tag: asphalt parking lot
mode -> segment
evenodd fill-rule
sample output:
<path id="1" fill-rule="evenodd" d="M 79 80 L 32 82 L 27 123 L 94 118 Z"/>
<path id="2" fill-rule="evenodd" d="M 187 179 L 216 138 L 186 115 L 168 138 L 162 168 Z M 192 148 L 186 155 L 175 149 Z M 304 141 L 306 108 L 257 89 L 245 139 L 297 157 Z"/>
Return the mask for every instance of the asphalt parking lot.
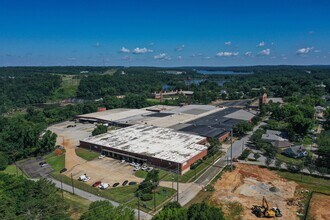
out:
<path id="1" fill-rule="evenodd" d="M 144 179 L 139 178 L 135 176 L 133 171 L 133 167 L 128 164 L 127 162 L 123 163 L 119 160 L 111 158 L 106 157 L 102 159 L 95 159 L 76 166 L 68 173 L 65 174 L 69 176 L 72 173 L 74 179 L 78 179 L 81 175 L 85 174 L 91 178 L 87 183 L 87 184 L 91 185 L 96 182 L 99 181 L 110 184 L 110 186 L 117 182 L 121 185 L 126 179 L 130 182 L 140 182 Z"/>
<path id="2" fill-rule="evenodd" d="M 66 121 L 61 123 L 50 126 L 50 127 L 47 128 L 58 135 L 56 144 L 61 145 L 62 143 L 64 138 L 69 138 L 71 142 L 74 146 L 78 146 L 79 144 L 79 140 L 85 139 L 85 138 L 89 137 L 94 129 L 95 129 L 96 125 L 88 123 L 84 124 L 82 123 L 77 123 L 73 121 Z"/>
<path id="3" fill-rule="evenodd" d="M 38 158 L 33 158 L 17 163 L 17 166 L 25 173 L 32 178 L 46 177 L 47 175 L 53 171 L 53 170 L 50 165 L 46 165 L 45 167 L 41 167 L 39 164 L 39 163 L 44 161 L 42 158 L 42 157 Z"/>

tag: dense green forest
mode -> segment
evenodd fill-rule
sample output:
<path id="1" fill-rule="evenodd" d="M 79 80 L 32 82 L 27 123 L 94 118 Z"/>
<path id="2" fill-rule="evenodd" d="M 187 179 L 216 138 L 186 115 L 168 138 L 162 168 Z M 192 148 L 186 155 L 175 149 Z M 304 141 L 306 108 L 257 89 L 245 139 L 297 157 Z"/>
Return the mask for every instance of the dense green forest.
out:
<path id="1" fill-rule="evenodd" d="M 59 190 L 52 184 L 48 181 L 44 179 L 37 181 L 28 180 L 23 177 L 17 177 L 13 175 L 1 174 L 0 172 L 0 196 L 1 200 L 0 207 L 0 219 L 17 219 L 21 220 L 26 219 L 63 219 L 70 219 L 67 211 L 69 207 L 61 198 L 58 192 Z"/>

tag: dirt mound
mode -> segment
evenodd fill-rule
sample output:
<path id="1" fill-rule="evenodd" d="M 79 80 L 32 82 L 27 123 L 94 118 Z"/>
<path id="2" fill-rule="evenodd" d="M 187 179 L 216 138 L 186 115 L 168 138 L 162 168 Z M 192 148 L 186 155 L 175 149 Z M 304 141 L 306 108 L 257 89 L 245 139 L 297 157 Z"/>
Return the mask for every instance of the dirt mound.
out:
<path id="1" fill-rule="evenodd" d="M 254 205 L 261 205 L 263 196 L 267 199 L 270 207 L 279 207 L 281 210 L 285 219 L 290 219 L 292 220 L 297 219 L 295 207 L 287 205 L 287 199 L 294 197 L 294 194 L 297 184 L 293 182 L 290 182 L 280 177 L 275 173 L 265 168 L 261 168 L 257 166 L 242 164 L 237 164 L 236 169 L 232 172 L 228 172 L 223 175 L 222 178 L 215 183 L 215 191 L 212 196 L 211 200 L 216 204 L 223 206 L 227 203 L 238 202 L 242 204 L 244 208 L 243 215 L 243 219 L 257 219 L 251 212 L 251 207 Z"/>

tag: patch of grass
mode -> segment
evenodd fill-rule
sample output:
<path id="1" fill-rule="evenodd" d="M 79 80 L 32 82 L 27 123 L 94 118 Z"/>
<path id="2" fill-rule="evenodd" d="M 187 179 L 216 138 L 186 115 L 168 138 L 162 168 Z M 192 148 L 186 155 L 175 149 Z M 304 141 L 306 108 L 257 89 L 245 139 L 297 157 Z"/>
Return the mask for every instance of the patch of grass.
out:
<path id="1" fill-rule="evenodd" d="M 179 177 L 179 182 L 183 182 L 183 183 L 195 181 L 193 180 L 197 179 L 213 162 L 213 158 L 215 162 L 222 154 L 221 152 L 218 152 L 214 157 L 210 157 L 203 161 L 203 163 L 202 163 L 195 168 L 195 169 L 187 171 L 186 173 L 180 176 Z M 172 172 L 161 169 L 158 169 L 160 178 L 163 181 L 172 181 L 172 179 L 173 177 L 175 182 L 176 180 L 176 174 Z M 140 170 L 135 172 L 135 176 L 142 178 L 144 178 L 147 176 L 147 172 L 142 170 Z"/>
<path id="2" fill-rule="evenodd" d="M 310 175 L 300 174 L 287 172 L 281 171 L 276 171 L 276 173 L 282 177 L 292 181 L 294 181 L 296 182 L 304 188 L 309 189 L 307 190 L 314 191 L 329 194 L 330 194 L 330 180 L 328 179 L 323 178 L 319 177 L 315 177 Z"/>
<path id="3" fill-rule="evenodd" d="M 107 199 L 115 201 L 122 204 L 126 204 L 134 208 L 137 208 L 137 202 L 136 204 L 133 202 L 138 200 L 135 196 L 135 193 L 138 188 L 138 185 L 121 187 L 106 189 L 108 190 L 102 190 L 93 187 L 83 182 L 77 180 L 73 180 L 74 186 L 75 187 L 87 192 L 94 194 Z M 161 204 L 175 194 L 175 191 L 170 188 L 162 187 L 158 187 L 156 195 L 156 200 L 157 204 Z M 53 173 L 52 172 L 52 176 L 56 179 L 60 180 L 62 176 L 63 183 L 71 185 L 71 178 L 61 174 Z M 146 202 L 147 208 L 151 210 L 153 206 L 151 206 L 150 203 L 153 205 L 153 200 Z M 164 188 L 167 192 L 164 194 L 162 193 Z"/>
<path id="4" fill-rule="evenodd" d="M 17 175 L 27 177 L 18 167 L 13 164 L 12 165 L 8 165 L 6 169 L 2 171 L 0 171 L 0 173 L 4 173 L 13 175 Z"/>
<path id="5" fill-rule="evenodd" d="M 65 168 L 65 155 L 64 151 L 63 154 L 59 155 L 58 155 L 54 152 L 52 152 L 44 157 L 44 159 L 54 170 L 54 172 L 58 172 L 64 168 Z"/>
<path id="6" fill-rule="evenodd" d="M 305 136 L 301 142 L 304 146 L 313 144 L 312 138 L 311 138 L 307 136 Z"/>
<path id="7" fill-rule="evenodd" d="M 143 210 L 148 212 L 154 210 L 154 207 L 156 208 L 156 210 L 160 209 L 164 204 L 167 200 L 168 200 L 174 195 L 176 191 L 171 189 L 171 188 L 162 187 L 158 187 L 154 195 L 155 195 L 155 200 L 156 200 L 155 207 L 154 205 L 154 197 L 152 200 L 146 201 L 140 201 L 140 206 Z M 130 201 L 124 205 L 126 205 L 134 208 L 138 207 L 138 198 L 135 197 L 135 198 Z"/>
<path id="8" fill-rule="evenodd" d="M 276 156 L 276 160 L 277 159 L 281 161 L 286 163 L 290 163 L 296 165 L 298 165 L 303 162 L 302 161 L 301 159 L 290 158 L 285 156 L 281 154 L 276 154 L 275 158 Z"/>
<path id="9" fill-rule="evenodd" d="M 76 154 L 80 157 L 88 161 L 90 161 L 96 159 L 100 154 L 96 152 L 87 150 L 82 148 L 78 148 L 76 149 L 75 150 Z"/>
<path id="10" fill-rule="evenodd" d="M 62 79 L 62 83 L 61 83 L 60 87 L 55 90 L 51 98 L 51 101 L 61 100 L 71 98 L 76 97 L 78 88 L 80 81 L 81 80 L 74 75 L 61 75 Z"/>
<path id="11" fill-rule="evenodd" d="M 242 218 L 242 214 L 244 210 L 244 209 L 241 203 L 237 202 L 230 202 L 227 204 L 226 205 L 229 212 L 225 214 L 226 219 L 237 220 L 241 220 Z"/>
<path id="12" fill-rule="evenodd" d="M 81 197 L 65 191 L 63 191 L 64 199 L 69 206 L 70 206 L 68 212 L 71 218 L 71 219 L 78 220 L 83 213 L 87 211 L 91 202 L 91 201 L 88 200 Z M 61 193 L 60 194 L 61 196 Z"/>

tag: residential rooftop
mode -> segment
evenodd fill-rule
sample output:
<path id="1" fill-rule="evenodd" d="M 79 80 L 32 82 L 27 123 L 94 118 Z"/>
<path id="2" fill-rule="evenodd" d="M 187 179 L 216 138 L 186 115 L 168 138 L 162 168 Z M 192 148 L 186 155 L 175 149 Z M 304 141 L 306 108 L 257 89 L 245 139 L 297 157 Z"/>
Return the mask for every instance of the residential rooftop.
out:
<path id="1" fill-rule="evenodd" d="M 202 136 L 184 133 L 174 131 L 173 129 L 142 125 L 135 125 L 127 127 L 96 136 L 87 138 L 82 141 L 85 142 L 101 146 L 124 151 L 143 155 L 177 163 L 183 163 L 207 149 L 207 147 L 200 143 L 205 142 L 205 137 Z"/>

